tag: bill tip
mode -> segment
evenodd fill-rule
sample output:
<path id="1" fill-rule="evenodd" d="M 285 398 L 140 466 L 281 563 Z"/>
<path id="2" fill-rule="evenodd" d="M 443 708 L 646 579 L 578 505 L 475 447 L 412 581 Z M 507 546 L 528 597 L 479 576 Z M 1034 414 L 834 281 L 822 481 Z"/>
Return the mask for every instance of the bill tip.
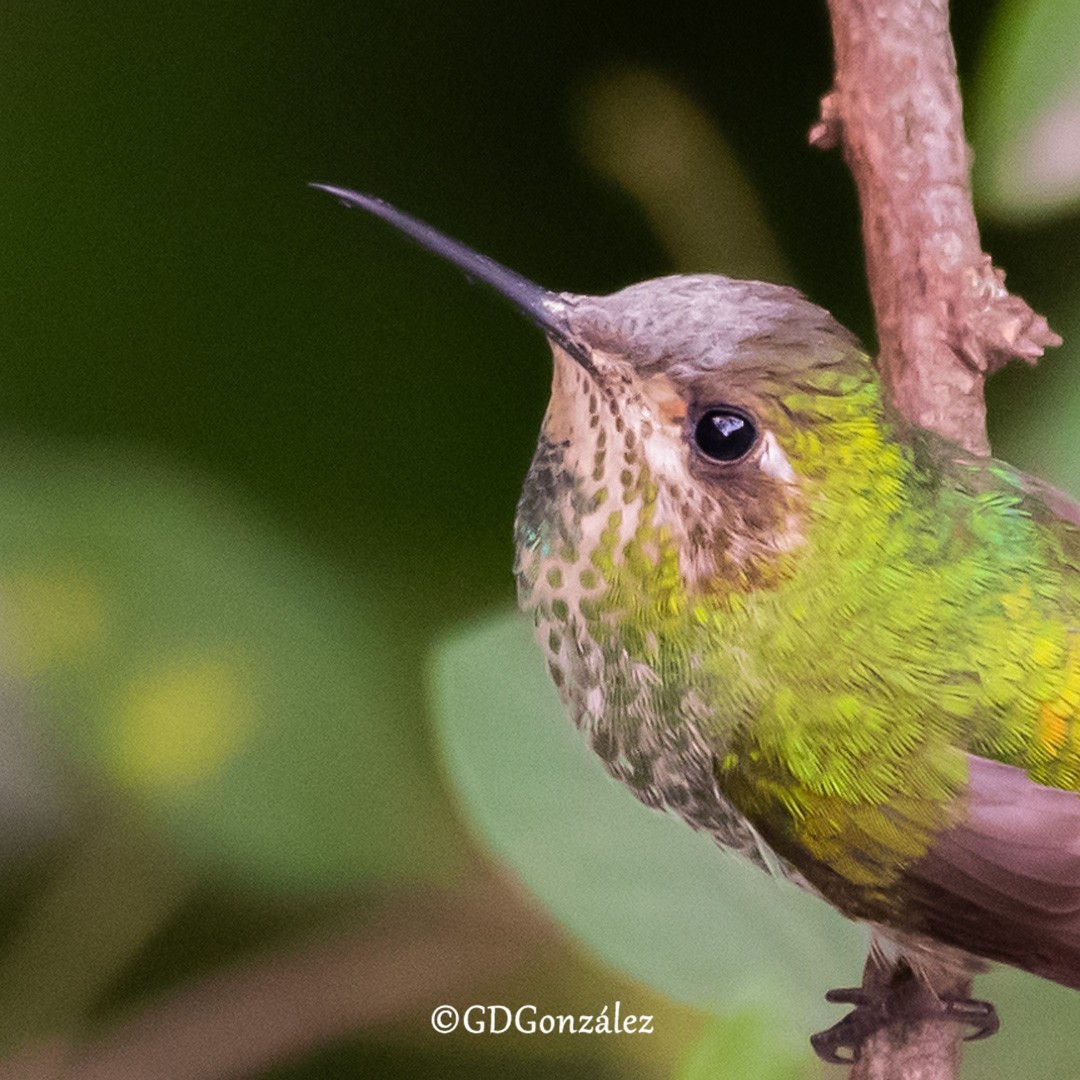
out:
<path id="1" fill-rule="evenodd" d="M 330 184 L 319 182 L 309 182 L 308 187 L 322 191 L 334 197 L 347 207 L 358 206 L 369 209 L 383 204 L 383 201 L 375 197 L 349 189 Z"/>

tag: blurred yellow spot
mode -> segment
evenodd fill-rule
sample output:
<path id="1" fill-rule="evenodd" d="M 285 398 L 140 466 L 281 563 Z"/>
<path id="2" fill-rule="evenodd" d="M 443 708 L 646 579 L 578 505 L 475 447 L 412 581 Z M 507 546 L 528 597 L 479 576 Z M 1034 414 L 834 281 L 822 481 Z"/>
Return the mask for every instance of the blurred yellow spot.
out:
<path id="1" fill-rule="evenodd" d="M 1041 707 L 1037 733 L 1038 740 L 1045 749 L 1052 755 L 1056 755 L 1063 745 L 1065 741 L 1067 730 L 1066 720 L 1050 703 L 1044 703 Z"/>
<path id="2" fill-rule="evenodd" d="M 8 669 L 16 678 L 32 678 L 57 665 L 71 662 L 104 640 L 107 626 L 107 606 L 104 589 L 86 571 L 73 565 L 55 565 L 19 572 L 0 582 L 0 613 L 3 629 L 3 647 Z"/>
<path id="3" fill-rule="evenodd" d="M 218 769 L 242 744 L 252 727 L 253 711 L 250 689 L 239 663 L 205 658 L 195 658 L 141 678 L 131 684 L 116 717 L 113 742 L 119 778 L 135 787 L 155 789 L 184 787 L 200 781 Z"/>
<path id="4" fill-rule="evenodd" d="M 1056 669 L 1061 665 L 1063 658 L 1061 649 L 1055 641 L 1046 637 L 1039 637 L 1033 642 L 1031 654 L 1033 663 L 1039 667 Z"/>

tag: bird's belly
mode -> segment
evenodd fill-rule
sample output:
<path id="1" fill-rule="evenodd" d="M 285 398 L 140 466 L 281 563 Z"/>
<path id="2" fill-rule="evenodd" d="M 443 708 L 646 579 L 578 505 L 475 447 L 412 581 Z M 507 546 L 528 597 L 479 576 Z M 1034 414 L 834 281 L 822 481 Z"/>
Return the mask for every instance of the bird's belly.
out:
<path id="1" fill-rule="evenodd" d="M 715 756 L 690 709 L 669 711 L 663 705 L 672 695 L 649 665 L 635 661 L 620 649 L 605 650 L 574 626 L 574 620 L 562 620 L 542 611 L 536 614 L 536 636 L 546 656 L 550 673 L 574 723 L 584 734 L 610 774 L 625 784 L 640 801 L 653 808 L 674 811 L 696 830 L 709 832 L 720 846 L 743 854 L 769 873 L 798 877 L 768 846 L 751 824 L 724 796 L 717 781 Z"/>

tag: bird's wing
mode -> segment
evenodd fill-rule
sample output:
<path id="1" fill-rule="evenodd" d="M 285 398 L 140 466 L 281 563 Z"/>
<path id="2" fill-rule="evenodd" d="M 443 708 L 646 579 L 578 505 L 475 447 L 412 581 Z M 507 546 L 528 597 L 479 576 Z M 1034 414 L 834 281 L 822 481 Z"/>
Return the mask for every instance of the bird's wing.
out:
<path id="1" fill-rule="evenodd" d="M 1074 526 L 1080 527 L 1080 502 L 1067 492 L 1039 478 L 1025 472 L 1018 475 L 1021 488 L 1027 494 L 1042 502 L 1055 517 Z"/>
<path id="2" fill-rule="evenodd" d="M 907 913 L 925 934 L 988 959 L 1002 961 L 1080 990 L 1080 794 L 1037 784 L 1022 769 L 969 754 L 969 780 L 964 821 L 942 832 L 927 853 L 906 869 L 900 887 L 906 897 Z"/>

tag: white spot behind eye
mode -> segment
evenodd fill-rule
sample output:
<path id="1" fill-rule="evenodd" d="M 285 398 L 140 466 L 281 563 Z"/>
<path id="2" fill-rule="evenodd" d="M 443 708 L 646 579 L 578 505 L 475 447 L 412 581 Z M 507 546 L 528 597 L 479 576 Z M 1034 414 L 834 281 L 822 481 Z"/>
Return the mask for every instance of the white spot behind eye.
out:
<path id="1" fill-rule="evenodd" d="M 787 483 L 795 482 L 796 476 L 786 456 L 780 446 L 773 432 L 767 431 L 762 439 L 759 460 L 760 467 L 767 475 Z"/>
<path id="2" fill-rule="evenodd" d="M 662 432 L 643 442 L 646 459 L 650 469 L 655 476 L 661 476 L 677 482 L 685 478 L 686 470 L 686 450 L 680 441 L 666 437 Z"/>

